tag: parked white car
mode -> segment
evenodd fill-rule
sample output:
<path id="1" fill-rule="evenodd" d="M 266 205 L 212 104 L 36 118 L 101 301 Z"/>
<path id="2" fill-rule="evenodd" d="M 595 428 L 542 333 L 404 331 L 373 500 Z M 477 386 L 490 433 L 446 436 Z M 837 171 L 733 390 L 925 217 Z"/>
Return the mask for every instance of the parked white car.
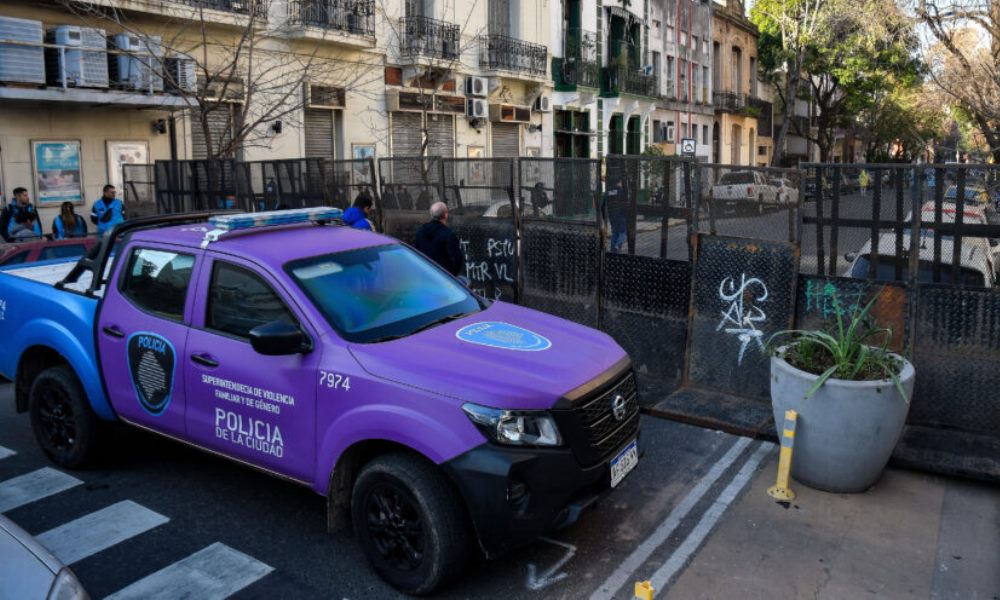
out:
<path id="1" fill-rule="evenodd" d="M 765 174 L 757 171 L 741 170 L 723 174 L 711 189 L 711 198 L 715 201 L 720 201 L 729 206 L 737 209 L 744 208 L 750 208 L 759 214 L 764 212 L 766 205 L 774 206 L 779 204 L 777 188 L 769 182 Z"/>
<path id="2" fill-rule="evenodd" d="M 940 283 L 992 288 L 997 285 L 997 249 L 991 246 L 989 240 L 982 238 L 963 238 L 960 260 L 960 282 L 953 281 L 952 255 L 954 247 L 954 241 L 948 236 L 941 239 L 941 256 Z M 904 257 L 896 257 L 896 234 L 883 232 L 878 239 L 878 262 L 874 278 L 879 281 L 891 281 L 895 279 L 897 262 L 899 263 L 903 277 L 907 278 L 911 237 L 908 233 L 903 238 Z M 933 233 L 925 230 L 921 236 L 919 248 L 918 282 L 925 283 L 933 282 L 933 264 L 934 252 Z M 844 258 L 851 263 L 843 273 L 846 277 L 867 278 L 872 258 L 871 241 L 867 241 L 858 253 L 847 253 Z"/>
<path id="3" fill-rule="evenodd" d="M 784 206 L 793 206 L 798 204 L 799 198 L 799 191 L 798 186 L 786 177 L 771 177 L 771 183 L 776 189 L 778 203 Z"/>

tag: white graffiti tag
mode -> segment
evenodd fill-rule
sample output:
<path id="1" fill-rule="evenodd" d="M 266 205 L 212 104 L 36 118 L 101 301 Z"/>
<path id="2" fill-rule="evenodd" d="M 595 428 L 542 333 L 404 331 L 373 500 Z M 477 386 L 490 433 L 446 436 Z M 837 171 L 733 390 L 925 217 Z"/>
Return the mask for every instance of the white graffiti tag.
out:
<path id="1" fill-rule="evenodd" d="M 742 273 L 740 286 L 736 285 L 733 277 L 727 277 L 721 281 L 719 288 L 719 295 L 721 302 L 729 304 L 728 308 L 721 313 L 722 318 L 717 327 L 716 331 L 723 330 L 728 334 L 734 334 L 741 341 L 741 345 L 738 358 L 738 365 L 741 365 L 746 350 L 751 342 L 755 342 L 761 351 L 765 350 L 762 339 L 763 333 L 757 328 L 757 324 L 766 321 L 767 315 L 756 303 L 767 301 L 768 291 L 765 284 L 758 278 L 748 278 Z M 752 289 L 756 284 L 760 288 L 758 295 L 754 296 Z"/>

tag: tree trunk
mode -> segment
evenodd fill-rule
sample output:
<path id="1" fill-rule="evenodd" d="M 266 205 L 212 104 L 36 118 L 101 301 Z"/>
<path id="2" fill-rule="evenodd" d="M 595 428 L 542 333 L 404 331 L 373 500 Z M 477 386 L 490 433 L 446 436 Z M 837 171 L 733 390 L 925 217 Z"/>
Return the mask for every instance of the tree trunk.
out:
<path id="1" fill-rule="evenodd" d="M 802 63 L 804 50 L 798 50 L 790 68 L 786 73 L 783 113 L 782 123 L 774 140 L 771 167 L 779 167 L 784 153 L 785 142 L 791 121 L 794 116 L 795 103 L 800 79 L 800 67 Z"/>

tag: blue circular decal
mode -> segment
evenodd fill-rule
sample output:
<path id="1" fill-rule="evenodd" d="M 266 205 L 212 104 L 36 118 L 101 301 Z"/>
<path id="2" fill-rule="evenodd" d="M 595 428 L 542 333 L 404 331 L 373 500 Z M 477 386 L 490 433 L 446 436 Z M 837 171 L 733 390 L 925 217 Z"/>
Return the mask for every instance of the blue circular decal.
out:
<path id="1" fill-rule="evenodd" d="M 521 351 L 539 351 L 546 350 L 552 346 L 551 341 L 540 335 L 517 326 L 501 322 L 480 322 L 463 327 L 456 332 L 456 338 L 466 342 L 503 349 Z"/>

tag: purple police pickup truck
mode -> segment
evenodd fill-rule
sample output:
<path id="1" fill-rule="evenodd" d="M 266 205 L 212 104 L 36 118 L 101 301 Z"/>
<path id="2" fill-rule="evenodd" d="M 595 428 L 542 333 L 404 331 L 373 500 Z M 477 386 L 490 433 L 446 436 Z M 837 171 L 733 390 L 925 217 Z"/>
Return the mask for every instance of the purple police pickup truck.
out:
<path id="1" fill-rule="evenodd" d="M 333 532 L 349 522 L 377 574 L 405 593 L 427 593 L 461 571 L 473 541 L 491 558 L 577 520 L 581 511 L 617 485 L 638 463 L 639 412 L 635 378 L 628 355 L 606 334 L 533 310 L 480 298 L 420 254 L 393 238 L 337 225 L 338 209 L 306 209 L 271 213 L 161 216 L 125 222 L 79 262 L 16 267 L 0 271 L 0 374 L 14 381 L 17 410 L 28 413 L 38 443 L 54 463 L 71 469 L 84 465 L 102 440 L 105 422 L 120 421 L 194 446 L 309 487 L 328 498 L 328 527 Z"/>

